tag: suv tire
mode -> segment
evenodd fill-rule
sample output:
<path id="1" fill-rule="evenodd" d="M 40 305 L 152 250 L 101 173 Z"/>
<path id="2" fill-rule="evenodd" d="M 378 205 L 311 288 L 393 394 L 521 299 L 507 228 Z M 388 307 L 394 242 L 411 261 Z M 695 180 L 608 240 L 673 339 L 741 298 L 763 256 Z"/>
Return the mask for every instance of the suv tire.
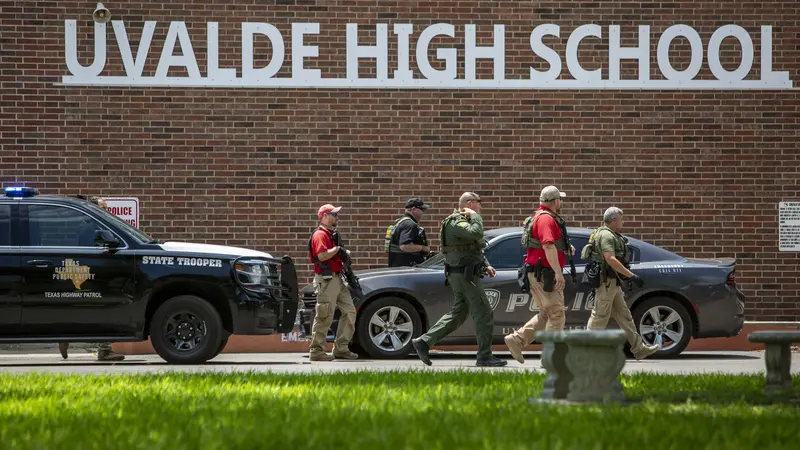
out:
<path id="1" fill-rule="evenodd" d="M 150 339 L 155 350 L 166 362 L 173 364 L 202 364 L 216 356 L 222 349 L 225 330 L 220 315 L 210 303 L 199 297 L 191 295 L 181 295 L 169 299 L 156 309 L 150 324 Z"/>

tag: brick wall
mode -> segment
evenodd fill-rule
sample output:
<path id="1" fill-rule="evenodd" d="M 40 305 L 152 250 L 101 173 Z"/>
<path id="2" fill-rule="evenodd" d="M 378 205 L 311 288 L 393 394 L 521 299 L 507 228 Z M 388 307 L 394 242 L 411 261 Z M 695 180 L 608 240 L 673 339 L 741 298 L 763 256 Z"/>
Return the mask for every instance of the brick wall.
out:
<path id="1" fill-rule="evenodd" d="M 487 227 L 518 225 L 531 212 L 543 185 L 555 184 L 570 195 L 564 213 L 573 226 L 596 226 L 605 207 L 614 204 L 626 210 L 628 234 L 690 257 L 737 257 L 737 280 L 748 296 L 747 315 L 749 320 L 800 320 L 798 254 L 778 252 L 778 202 L 800 197 L 797 142 L 800 99 L 796 91 L 731 91 L 288 89 L 77 87 L 55 86 L 66 74 L 63 20 L 77 18 L 79 61 L 86 66 L 93 60 L 92 1 L 8 1 L 2 7 L 0 47 L 0 182 L 33 184 L 48 193 L 77 193 L 140 197 L 143 229 L 157 237 L 245 246 L 293 256 L 305 264 L 304 247 L 321 203 L 344 205 L 340 226 L 360 268 L 383 265 L 382 232 L 411 195 L 421 195 L 435 206 L 422 223 L 432 232 L 466 189 L 482 194 Z M 713 30 L 729 22 L 746 28 L 753 38 L 755 59 L 749 78 L 759 78 L 761 25 L 773 25 L 773 71 L 787 71 L 796 85 L 800 79 L 800 5 L 796 2 L 686 1 L 682 2 L 528 1 L 238 1 L 186 0 L 179 2 L 106 2 L 115 20 L 123 19 L 135 55 L 145 20 L 158 21 L 143 74 L 154 75 L 170 21 L 185 21 L 201 73 L 206 74 L 206 22 L 219 21 L 220 67 L 241 67 L 241 22 L 269 22 L 282 31 L 287 53 L 279 77 L 291 76 L 291 23 L 318 22 L 321 34 L 305 36 L 306 45 L 319 45 L 319 58 L 307 58 L 305 68 L 321 68 L 324 77 L 345 77 L 345 24 L 358 22 L 361 45 L 375 44 L 375 23 L 389 23 L 389 74 L 397 67 L 394 23 L 414 23 L 410 68 L 418 75 L 413 44 L 424 26 L 439 22 L 455 24 L 456 38 L 436 37 L 428 54 L 433 68 L 444 69 L 435 48 L 458 48 L 458 79 L 464 76 L 464 23 L 477 24 L 477 45 L 491 45 L 492 24 L 506 24 L 506 78 L 528 78 L 530 64 L 543 71 L 550 66 L 530 51 L 529 34 L 537 24 L 559 23 L 562 37 L 544 40 L 562 56 L 562 79 L 570 78 L 565 58 L 567 35 L 579 25 L 594 23 L 603 26 L 603 39 L 587 38 L 578 55 L 585 70 L 601 68 L 608 78 L 608 24 L 622 25 L 622 46 L 636 46 L 637 25 L 651 25 L 651 79 L 661 79 L 655 54 L 659 34 L 672 24 L 689 24 L 702 36 L 704 51 Z M 107 30 L 108 59 L 102 75 L 125 75 L 117 43 L 110 25 Z M 739 67 L 740 48 L 735 39 L 723 41 L 720 60 L 728 71 Z M 677 71 L 689 66 L 689 44 L 680 38 L 673 43 L 671 57 Z M 265 67 L 272 50 L 263 36 L 256 36 L 255 66 Z M 623 79 L 636 78 L 638 63 L 624 60 L 620 67 Z M 492 62 L 478 60 L 478 79 L 492 78 Z M 361 60 L 361 76 L 375 75 L 373 60 Z M 698 79 L 712 79 L 706 52 Z M 184 68 L 172 68 L 169 75 L 186 76 Z M 308 265 L 300 273 L 308 280 Z"/>

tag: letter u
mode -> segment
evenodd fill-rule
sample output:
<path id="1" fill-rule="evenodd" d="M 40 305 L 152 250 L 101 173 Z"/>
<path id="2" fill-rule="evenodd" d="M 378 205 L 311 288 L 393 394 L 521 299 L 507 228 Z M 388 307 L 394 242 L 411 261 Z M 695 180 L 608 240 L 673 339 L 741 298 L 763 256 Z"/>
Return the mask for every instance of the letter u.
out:
<path id="1" fill-rule="evenodd" d="M 106 23 L 94 23 L 94 59 L 90 67 L 85 67 L 80 64 L 77 57 L 77 27 L 76 20 L 65 20 L 65 44 L 66 64 L 71 74 L 76 77 L 83 78 L 91 78 L 96 77 L 103 71 L 106 61 Z"/>

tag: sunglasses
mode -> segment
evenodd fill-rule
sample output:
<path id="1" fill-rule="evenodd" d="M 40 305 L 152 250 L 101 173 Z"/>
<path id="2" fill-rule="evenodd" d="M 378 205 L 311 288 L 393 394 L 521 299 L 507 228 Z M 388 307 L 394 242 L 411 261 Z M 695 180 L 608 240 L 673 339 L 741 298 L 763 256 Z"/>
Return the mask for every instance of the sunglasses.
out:
<path id="1" fill-rule="evenodd" d="M 325 214 L 330 215 L 334 217 L 338 217 L 338 213 L 332 212 L 330 212 Z"/>

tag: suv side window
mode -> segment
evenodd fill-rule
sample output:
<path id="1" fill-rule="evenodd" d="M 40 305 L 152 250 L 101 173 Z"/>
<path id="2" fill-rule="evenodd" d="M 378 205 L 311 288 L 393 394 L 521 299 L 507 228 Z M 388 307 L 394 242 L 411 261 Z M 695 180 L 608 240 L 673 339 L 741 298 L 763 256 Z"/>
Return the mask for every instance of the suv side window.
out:
<path id="1" fill-rule="evenodd" d="M 93 218 L 79 211 L 65 207 L 50 205 L 28 205 L 28 233 L 30 246 L 81 247 L 94 247 L 94 231 L 105 229 Z"/>
<path id="2" fill-rule="evenodd" d="M 498 270 L 506 270 L 517 269 L 522 266 L 524 253 L 519 237 L 513 237 L 502 240 L 485 251 L 486 258 L 491 266 Z"/>
<path id="3" fill-rule="evenodd" d="M 11 232 L 12 228 L 11 213 L 11 205 L 0 205 L 0 246 L 11 246 Z"/>

